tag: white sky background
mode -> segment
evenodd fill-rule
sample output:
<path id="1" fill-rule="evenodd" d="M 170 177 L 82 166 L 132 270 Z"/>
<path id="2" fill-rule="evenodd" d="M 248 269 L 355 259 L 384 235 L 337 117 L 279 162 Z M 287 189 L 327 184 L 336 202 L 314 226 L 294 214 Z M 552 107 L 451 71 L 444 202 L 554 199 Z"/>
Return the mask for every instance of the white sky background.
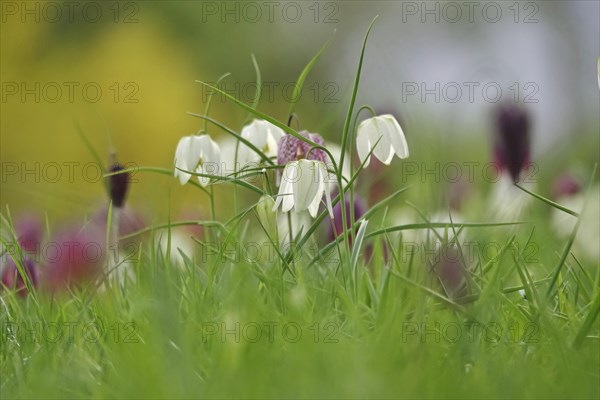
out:
<path id="1" fill-rule="evenodd" d="M 600 1 L 539 1 L 539 11 L 529 2 L 520 2 L 519 23 L 514 22 L 514 1 L 497 1 L 503 14 L 497 23 L 486 22 L 482 10 L 487 2 L 478 2 L 473 14 L 473 22 L 469 22 L 468 10 L 463 1 L 453 2 L 463 10 L 458 23 L 446 22 L 443 13 L 446 2 L 439 2 L 440 22 L 436 24 L 434 15 L 427 15 L 423 24 L 421 9 L 414 15 L 407 14 L 408 2 L 421 8 L 423 2 L 379 1 L 354 1 L 340 2 L 336 18 L 339 22 L 325 27 L 330 30 L 337 29 L 333 46 L 327 51 L 327 75 L 340 84 L 340 95 L 347 95 L 352 85 L 364 33 L 373 15 L 380 15 L 369 39 L 357 105 L 368 103 L 379 109 L 397 109 L 410 127 L 427 126 L 443 135 L 456 135 L 464 132 L 489 134 L 491 103 L 483 98 L 483 84 L 496 81 L 503 91 L 501 99 L 511 100 L 515 93 L 509 88 L 517 82 L 522 97 L 529 93 L 539 102 L 523 104 L 531 111 L 534 122 L 534 149 L 538 151 L 545 149 L 561 136 L 582 134 L 581 127 L 587 125 L 594 133 L 599 131 L 600 108 L 597 72 L 597 59 L 600 54 Z M 423 103 L 420 93 L 402 98 L 403 82 L 423 83 L 430 89 L 440 81 L 441 102 L 435 103 L 433 95 L 428 95 Z M 460 100 L 454 103 L 444 100 L 442 87 L 453 81 L 463 89 Z M 465 82 L 478 82 L 471 104 Z M 531 13 L 538 22 L 524 23 L 524 19 Z M 448 18 L 454 18 L 456 8 L 447 8 Z M 489 20 L 494 17 L 493 8 L 487 8 Z M 428 2 L 426 6 L 433 10 L 436 2 Z M 452 88 L 447 97 L 454 97 L 456 92 Z M 301 42 L 303 38 L 295 37 L 292 42 Z"/>

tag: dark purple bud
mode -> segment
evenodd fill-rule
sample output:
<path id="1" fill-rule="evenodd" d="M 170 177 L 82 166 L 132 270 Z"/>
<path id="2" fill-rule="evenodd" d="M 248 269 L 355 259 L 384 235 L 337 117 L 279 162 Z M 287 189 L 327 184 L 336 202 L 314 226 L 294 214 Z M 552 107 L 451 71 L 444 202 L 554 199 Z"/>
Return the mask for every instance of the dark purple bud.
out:
<path id="1" fill-rule="evenodd" d="M 453 245 L 449 245 L 442 248 L 437 254 L 436 262 L 433 267 L 432 270 L 438 277 L 440 283 L 448 298 L 455 299 L 466 295 L 466 271 L 459 251 L 457 247 Z"/>
<path id="2" fill-rule="evenodd" d="M 514 183 L 518 182 L 520 177 L 521 171 L 527 168 L 530 162 L 530 120 L 525 110 L 514 104 L 505 104 L 498 109 L 495 117 L 496 133 L 494 143 L 494 161 L 501 170 L 507 170 Z"/>
<path id="3" fill-rule="evenodd" d="M 9 257 L 8 261 L 2 270 L 2 285 L 10 290 L 15 290 L 17 294 L 22 297 L 26 296 L 28 294 L 28 290 L 25 281 L 19 272 L 16 264 L 12 257 Z M 24 257 L 23 262 L 24 271 L 28 278 L 33 288 L 37 288 L 39 283 L 39 272 L 37 266 L 31 259 Z"/>
<path id="4" fill-rule="evenodd" d="M 28 252 L 34 252 L 39 249 L 43 235 L 43 226 L 41 221 L 34 215 L 25 215 L 16 220 L 14 225 L 14 229 L 18 239 L 18 242 L 22 250 Z"/>
<path id="5" fill-rule="evenodd" d="M 553 185 L 553 192 L 554 198 L 558 198 L 566 196 L 570 196 L 578 193 L 581 191 L 581 187 L 577 179 L 570 175 L 560 175 L 554 182 Z"/>
<path id="6" fill-rule="evenodd" d="M 119 208 L 123 206 L 127 194 L 129 183 L 129 172 L 109 176 L 109 184 L 110 196 L 114 206 Z M 115 162 L 109 169 L 109 173 L 119 172 L 125 169 L 122 166 Z"/>

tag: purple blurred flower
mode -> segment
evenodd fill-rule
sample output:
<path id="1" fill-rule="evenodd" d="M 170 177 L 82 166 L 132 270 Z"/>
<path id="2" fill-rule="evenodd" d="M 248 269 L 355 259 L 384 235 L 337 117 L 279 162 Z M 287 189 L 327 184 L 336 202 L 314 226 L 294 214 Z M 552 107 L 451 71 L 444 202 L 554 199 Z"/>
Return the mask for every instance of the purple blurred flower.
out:
<path id="1" fill-rule="evenodd" d="M 124 204 L 128 189 L 130 176 L 128 172 L 118 174 L 109 176 L 108 180 L 109 184 L 110 197 L 112 201 L 114 206 L 121 208 Z M 113 173 L 122 171 L 126 168 L 117 163 L 113 163 L 109 169 L 109 173 Z"/>
<path id="2" fill-rule="evenodd" d="M 576 194 L 581 191 L 581 187 L 579 181 L 571 175 L 565 174 L 560 176 L 554 181 L 553 186 L 553 192 L 554 198 L 560 198 L 566 196 L 571 196 Z"/>
<path id="3" fill-rule="evenodd" d="M 460 178 L 458 181 L 452 182 L 448 185 L 448 189 L 447 193 L 448 197 L 448 204 L 452 210 L 456 211 L 460 211 L 463 207 L 469 196 L 472 189 L 471 184 L 465 179 Z"/>
<path id="4" fill-rule="evenodd" d="M 462 297 L 467 294 L 466 279 L 466 272 L 457 246 L 453 245 L 449 245 L 442 248 L 437 254 L 436 262 L 432 268 L 432 270 L 438 277 L 440 283 L 447 296 L 451 299 Z"/>
<path id="5" fill-rule="evenodd" d="M 334 218 L 332 222 L 328 216 L 327 223 L 327 230 L 326 235 L 329 242 L 333 241 L 343 233 L 343 226 L 341 202 L 338 202 L 333 208 L 333 212 Z M 362 200 L 356 195 L 354 197 L 353 207 L 350 203 L 350 196 L 347 192 L 345 195 L 346 221 L 347 230 L 351 228 L 351 212 L 353 212 L 355 221 L 362 217 L 364 214 L 366 209 Z M 358 229 L 354 230 L 356 234 Z M 333 196 L 337 196 L 336 192 Z M 351 244 L 351 238 L 349 238 Z"/>
<path id="6" fill-rule="evenodd" d="M 497 111 L 495 118 L 496 133 L 494 143 L 494 161 L 501 171 L 507 170 L 514 183 L 518 182 L 522 171 L 527 168 L 530 162 L 530 119 L 525 110 L 514 104 L 503 104 Z"/>
<path id="7" fill-rule="evenodd" d="M 22 250 L 28 252 L 35 252 L 39 249 L 41 241 L 43 237 L 43 225 L 39 218 L 32 214 L 28 214 L 20 217 L 14 224 L 14 229 L 18 239 L 18 242 Z"/>
<path id="8" fill-rule="evenodd" d="M 54 239 L 45 245 L 44 260 L 45 264 L 44 273 L 44 281 L 50 290 L 62 289 L 93 280 L 102 273 L 106 243 L 105 235 L 93 225 L 88 225 L 83 229 L 68 228 L 54 236 Z"/>
<path id="9" fill-rule="evenodd" d="M 11 256 L 2 270 L 2 285 L 11 290 L 16 290 L 17 295 L 23 297 L 28 294 L 28 290 L 25 281 L 19 272 L 16 264 L 13 258 Z M 37 288 L 39 283 L 39 273 L 38 268 L 34 261 L 24 256 L 23 261 L 23 266 L 33 288 Z"/>
<path id="10" fill-rule="evenodd" d="M 145 221 L 142 215 L 128 207 L 124 207 L 119 210 L 119 224 L 118 233 L 119 237 L 128 235 L 143 229 L 145 226 Z M 105 206 L 98 210 L 91 220 L 101 231 L 106 232 L 106 226 L 108 215 L 108 207 Z"/>

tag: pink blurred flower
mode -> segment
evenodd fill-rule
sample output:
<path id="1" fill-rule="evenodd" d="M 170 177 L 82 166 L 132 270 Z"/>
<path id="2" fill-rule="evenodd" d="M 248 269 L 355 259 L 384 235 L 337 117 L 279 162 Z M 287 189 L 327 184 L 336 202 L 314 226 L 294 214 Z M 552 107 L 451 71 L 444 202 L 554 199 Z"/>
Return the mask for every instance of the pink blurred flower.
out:
<path id="1" fill-rule="evenodd" d="M 557 199 L 565 196 L 569 196 L 577 194 L 581 191 L 581 186 L 579 182 L 576 178 L 571 175 L 563 174 L 554 181 L 552 190 L 554 199 Z"/>
<path id="2" fill-rule="evenodd" d="M 14 224 L 14 229 L 18 239 L 18 242 L 24 252 L 38 252 L 44 233 L 43 225 L 40 219 L 33 214 L 27 214 L 17 218 Z"/>
<path id="3" fill-rule="evenodd" d="M 118 233 L 119 237 L 125 236 L 143 229 L 146 225 L 144 217 L 138 212 L 126 206 L 118 210 L 119 214 L 118 219 Z M 97 211 L 91 218 L 91 222 L 99 228 L 102 231 L 106 232 L 106 225 L 108 218 L 108 207 L 104 206 Z M 113 213 L 117 211 L 113 209 Z"/>
<path id="4" fill-rule="evenodd" d="M 329 242 L 334 241 L 339 236 L 343 234 L 343 226 L 341 200 L 333 208 L 333 220 L 327 216 L 326 222 L 327 226 L 326 237 Z M 364 215 L 366 208 L 361 198 L 357 195 L 354 196 L 353 206 L 350 203 L 350 196 L 348 192 L 345 195 L 346 219 L 346 225 L 347 229 L 351 229 L 351 216 L 354 215 L 354 221 L 356 221 Z M 354 229 L 354 235 L 358 230 L 359 229 Z M 332 195 L 337 197 L 337 192 Z"/>
<path id="5" fill-rule="evenodd" d="M 437 254 L 436 262 L 432 268 L 432 272 L 436 274 L 442 287 L 448 298 L 453 299 L 465 296 L 467 292 L 466 281 L 466 270 L 463 264 L 461 255 L 456 245 L 447 245 L 449 246 L 442 247 Z"/>
<path id="6" fill-rule="evenodd" d="M 1 275 L 2 285 L 10 290 L 16 290 L 17 295 L 24 297 L 28 294 L 28 290 L 25 281 L 19 272 L 16 264 L 13 258 L 10 256 L 8 261 L 3 267 Z M 37 288 L 39 283 L 39 273 L 38 268 L 34 261 L 24 256 L 23 261 L 23 266 L 33 288 Z"/>
<path id="7" fill-rule="evenodd" d="M 43 256 L 44 268 L 44 282 L 51 291 L 70 287 L 95 280 L 102 272 L 106 249 L 105 235 L 93 225 L 88 225 L 84 229 L 68 228 L 55 235 L 52 241 L 46 243 Z"/>

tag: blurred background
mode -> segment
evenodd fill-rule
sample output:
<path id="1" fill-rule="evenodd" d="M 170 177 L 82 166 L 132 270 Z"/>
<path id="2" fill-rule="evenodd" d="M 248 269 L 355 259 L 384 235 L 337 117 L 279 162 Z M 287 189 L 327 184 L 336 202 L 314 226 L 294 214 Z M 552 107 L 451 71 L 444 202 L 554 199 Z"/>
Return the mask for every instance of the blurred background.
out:
<path id="1" fill-rule="evenodd" d="M 600 6 L 598 1 L 494 2 L 310 1 L 285 2 L 195 1 L 67 2 L 2 2 L 1 61 L 2 100 L 0 121 L 2 174 L 1 206 L 4 212 L 8 205 L 13 215 L 33 210 L 55 220 L 69 216 L 79 218 L 107 201 L 93 157 L 77 133 L 77 123 L 106 163 L 112 145 L 120 163 L 171 168 L 178 139 L 202 129 L 204 123 L 187 112 L 203 113 L 209 92 L 194 80 L 213 82 L 226 72 L 231 73 L 220 88 L 250 104 L 256 89 L 251 53 L 256 56 L 264 84 L 259 109 L 285 123 L 293 84 L 306 64 L 331 36 L 331 43 L 308 77 L 297 110 L 302 129 L 323 134 L 327 142 L 339 143 L 364 35 L 373 16 L 379 15 L 368 42 L 356 106 L 370 104 L 379 112 L 397 114 L 407 135 L 413 163 L 491 161 L 492 111 L 500 102 L 517 102 L 532 115 L 533 161 L 537 163 L 541 194 L 548 193 L 553 178 L 564 171 L 577 171 L 587 180 L 599 153 L 599 96 L 597 62 L 600 51 Z M 134 175 L 128 205 L 144 210 L 153 222 L 163 221 L 170 212 L 175 218 L 190 211 L 207 214 L 208 198 L 190 186 L 181 187 L 174 178 L 141 172 Z M 409 195 L 429 211 L 444 206 L 445 199 L 436 192 L 445 179 L 397 174 L 404 164 L 396 159 L 390 169 L 369 171 L 372 177 L 386 180 L 381 197 L 409 183 L 415 187 Z M 210 115 L 239 132 L 248 114 L 218 95 L 214 97 Z M 219 187 L 219 215 L 227 215 L 232 190 Z M 208 132 L 225 147 L 228 135 L 212 125 Z M 370 181 L 358 185 L 367 198 Z M 257 201 L 255 194 L 247 194 L 247 203 Z M 475 184 L 486 183 L 476 175 Z"/>

